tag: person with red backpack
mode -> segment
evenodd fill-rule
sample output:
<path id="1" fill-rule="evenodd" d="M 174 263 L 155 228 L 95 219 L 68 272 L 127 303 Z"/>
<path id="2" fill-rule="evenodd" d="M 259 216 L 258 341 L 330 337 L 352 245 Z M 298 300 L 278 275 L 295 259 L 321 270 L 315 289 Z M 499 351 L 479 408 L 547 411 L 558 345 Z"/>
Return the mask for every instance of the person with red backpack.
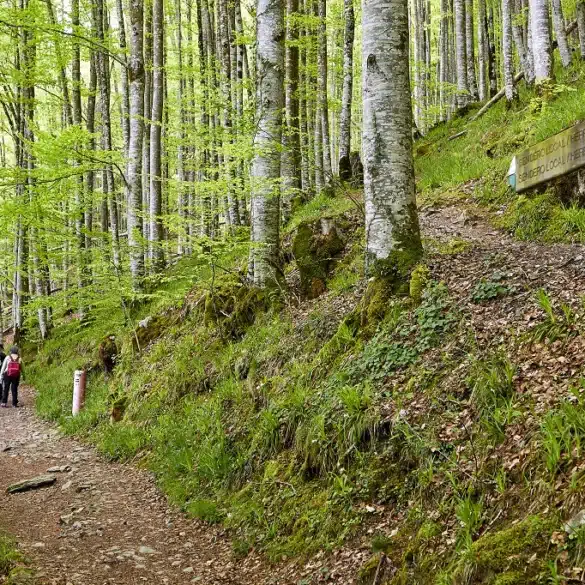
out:
<path id="1" fill-rule="evenodd" d="M 0 407 L 6 408 L 7 406 L 9 391 L 12 395 L 12 401 L 13 407 L 18 407 L 18 388 L 21 376 L 23 373 L 22 361 L 19 354 L 19 348 L 16 346 L 12 346 L 8 355 L 4 360 L 0 372 L 0 379 L 3 381 L 2 396 Z"/>

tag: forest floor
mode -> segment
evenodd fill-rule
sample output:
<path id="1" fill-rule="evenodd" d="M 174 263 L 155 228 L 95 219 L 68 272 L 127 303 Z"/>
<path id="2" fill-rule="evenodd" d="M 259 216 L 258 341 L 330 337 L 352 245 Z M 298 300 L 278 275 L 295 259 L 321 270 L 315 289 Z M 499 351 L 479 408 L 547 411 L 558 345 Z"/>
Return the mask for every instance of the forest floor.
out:
<path id="1" fill-rule="evenodd" d="M 23 409 L 0 410 L 0 528 L 13 535 L 35 569 L 40 585 L 170 584 L 240 584 L 357 583 L 358 569 L 370 555 L 367 533 L 392 523 L 393 509 L 381 507 L 355 539 L 331 555 L 321 553 L 311 560 L 286 560 L 273 567 L 254 551 L 243 559 L 235 559 L 229 537 L 221 528 L 189 519 L 170 507 L 156 485 L 152 475 L 131 464 L 108 463 L 90 447 L 60 434 L 56 427 L 40 420 L 33 413 L 34 392 L 26 386 L 22 390 Z M 585 247 L 581 245 L 548 245 L 520 242 L 491 227 L 484 211 L 468 205 L 427 209 L 421 214 L 424 237 L 442 245 L 463 240 L 467 249 L 457 254 L 431 254 L 429 265 L 433 278 L 444 281 L 457 299 L 470 313 L 479 346 L 492 345 L 538 317 L 533 291 L 544 285 L 557 298 L 580 310 L 585 288 Z M 575 346 L 565 353 L 567 357 L 560 363 L 551 350 L 519 359 L 523 378 L 543 377 L 533 388 L 542 390 L 542 409 L 561 399 L 557 391 L 585 362 L 585 349 Z M 470 303 L 470 292 L 480 279 L 503 281 L 513 293 L 492 304 Z M 54 486 L 17 495 L 5 495 L 6 487 L 13 483 L 47 473 L 49 468 L 65 466 Z"/>

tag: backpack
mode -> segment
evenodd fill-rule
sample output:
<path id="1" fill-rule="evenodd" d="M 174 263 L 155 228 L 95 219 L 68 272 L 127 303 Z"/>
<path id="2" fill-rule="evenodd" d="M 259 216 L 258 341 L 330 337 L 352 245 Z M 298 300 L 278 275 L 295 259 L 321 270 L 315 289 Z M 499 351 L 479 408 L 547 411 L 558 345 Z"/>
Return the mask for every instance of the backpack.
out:
<path id="1" fill-rule="evenodd" d="M 10 360 L 6 371 L 6 375 L 9 377 L 18 377 L 20 374 L 21 368 L 21 364 L 19 359 L 15 360 L 13 360 L 10 356 Z"/>

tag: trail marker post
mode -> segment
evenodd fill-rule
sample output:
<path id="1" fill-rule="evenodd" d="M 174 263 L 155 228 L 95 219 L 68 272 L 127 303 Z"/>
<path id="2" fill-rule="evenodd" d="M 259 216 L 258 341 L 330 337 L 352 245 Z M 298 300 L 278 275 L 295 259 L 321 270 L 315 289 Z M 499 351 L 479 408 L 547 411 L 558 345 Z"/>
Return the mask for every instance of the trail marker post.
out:
<path id="1" fill-rule="evenodd" d="M 85 403 L 86 381 L 86 372 L 83 370 L 76 370 L 74 374 L 73 404 L 72 409 L 72 415 L 77 416 L 83 408 Z"/>

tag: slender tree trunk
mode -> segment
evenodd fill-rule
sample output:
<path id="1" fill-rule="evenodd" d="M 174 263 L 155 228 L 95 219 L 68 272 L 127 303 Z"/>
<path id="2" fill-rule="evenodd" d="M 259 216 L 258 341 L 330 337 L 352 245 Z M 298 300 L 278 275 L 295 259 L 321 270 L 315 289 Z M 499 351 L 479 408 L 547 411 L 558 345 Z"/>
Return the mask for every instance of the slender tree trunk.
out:
<path id="1" fill-rule="evenodd" d="M 552 49 L 549 26 L 549 15 L 548 0 L 530 0 L 530 21 L 533 50 L 534 60 L 535 78 L 536 84 L 541 84 L 551 78 L 552 74 Z"/>
<path id="2" fill-rule="evenodd" d="M 290 217 L 291 199 L 301 190 L 301 178 L 300 174 L 301 158 L 300 130 L 299 125 L 299 57 L 298 34 L 298 20 L 299 4 L 298 0 L 287 0 L 285 64 L 285 130 L 283 135 L 282 173 L 283 181 L 282 188 L 283 214 L 285 221 Z"/>
<path id="3" fill-rule="evenodd" d="M 185 75 L 183 59 L 183 30 L 181 0 L 176 0 L 175 7 L 177 46 L 177 63 L 179 80 L 177 84 L 177 101 L 179 105 L 179 132 L 177 150 L 177 163 L 176 167 L 178 196 L 177 199 L 177 209 L 179 220 L 178 239 L 177 250 L 179 255 L 185 254 L 187 249 L 186 239 L 185 235 L 187 231 L 186 217 L 187 213 L 186 186 L 185 153 L 186 146 L 188 118 L 186 108 L 186 90 Z"/>
<path id="4" fill-rule="evenodd" d="M 534 65 L 532 56 L 527 43 L 527 40 L 524 35 L 524 28 L 520 18 L 522 10 L 522 0 L 512 0 L 511 6 L 516 6 L 516 14 L 512 13 L 512 32 L 517 51 L 522 68 L 525 74 L 525 79 L 528 84 L 532 84 L 534 80 Z"/>
<path id="5" fill-rule="evenodd" d="M 129 106 L 129 101 L 127 59 L 126 51 L 127 47 L 125 24 L 123 5 L 122 0 L 116 0 L 120 49 L 122 53 L 121 58 L 124 65 L 120 68 L 121 88 L 122 132 L 124 153 L 126 158 L 128 155 L 128 150 L 130 131 Z"/>
<path id="6" fill-rule="evenodd" d="M 261 287 L 273 285 L 279 280 L 280 267 L 279 252 L 279 235 L 280 213 L 278 180 L 280 176 L 281 164 L 279 148 L 282 131 L 282 114 L 284 106 L 284 7 L 281 0 L 258 0 L 257 13 L 257 44 L 256 67 L 257 71 L 256 120 L 257 128 L 254 143 L 255 152 L 252 167 L 252 223 L 253 271 L 254 283 Z"/>
<path id="7" fill-rule="evenodd" d="M 127 200 L 128 236 L 132 282 L 134 290 L 138 291 L 142 290 L 144 273 L 144 256 L 142 244 L 142 154 L 144 131 L 144 93 L 145 75 L 143 49 L 144 45 L 143 0 L 130 0 L 130 58 L 129 62 L 130 100 L 130 142 L 128 150 L 127 183 Z"/>
<path id="8" fill-rule="evenodd" d="M 478 15 L 477 32 L 478 54 L 478 69 L 479 73 L 478 90 L 478 96 L 480 101 L 485 101 L 488 96 L 488 66 L 487 62 L 488 58 L 486 27 L 486 0 L 478 0 Z"/>
<path id="9" fill-rule="evenodd" d="M 329 184 L 332 177 L 331 146 L 329 123 L 328 84 L 328 66 L 327 43 L 327 17 L 326 0 L 318 0 L 319 30 L 318 65 L 318 76 L 317 80 L 318 86 L 320 124 L 321 128 L 322 152 L 323 163 L 322 166 L 325 184 Z"/>
<path id="10" fill-rule="evenodd" d="M 414 167 L 412 148 L 412 116 L 408 51 L 408 0 L 369 0 L 363 4 L 363 106 L 364 114 L 363 137 L 366 219 L 366 263 L 370 274 L 377 275 L 397 274 L 401 277 L 416 262 L 422 253 L 416 205 Z"/>
<path id="11" fill-rule="evenodd" d="M 143 110 L 145 119 L 143 125 L 143 131 L 144 133 L 142 151 L 142 206 L 144 213 L 149 215 L 142 221 L 142 229 L 144 241 L 149 241 L 150 217 L 150 181 L 151 177 L 150 162 L 150 139 L 151 123 L 150 119 L 152 112 L 152 79 L 153 75 L 152 66 L 153 38 L 152 22 L 153 18 L 153 0 L 143 0 L 144 6 L 144 66 L 145 70 L 144 85 L 144 103 Z M 144 252 L 148 256 L 148 250 L 145 245 Z"/>
<path id="12" fill-rule="evenodd" d="M 512 17 L 511 4 L 512 0 L 502 0 L 502 46 L 503 60 L 504 82 L 506 98 L 509 102 L 514 101 L 517 97 L 516 87 L 514 83 L 512 31 Z"/>
<path id="13" fill-rule="evenodd" d="M 220 82 L 223 99 L 223 114 L 222 119 L 224 148 L 222 155 L 224 162 L 224 174 L 226 178 L 227 190 L 227 216 L 228 224 L 233 227 L 240 225 L 240 221 L 237 195 L 234 191 L 235 176 L 232 158 L 229 153 L 231 144 L 233 144 L 232 94 L 231 33 L 229 24 L 230 20 L 227 0 L 218 0 L 218 23 L 219 27 L 218 36 L 218 45 L 221 68 Z"/>
<path id="14" fill-rule="evenodd" d="M 578 0 L 576 8 L 577 12 L 577 21 L 579 37 L 580 47 L 580 51 L 581 59 L 585 59 L 585 0 Z"/>
<path id="15" fill-rule="evenodd" d="M 476 75 L 475 52 L 474 25 L 474 0 L 466 0 L 466 55 L 467 65 L 468 85 L 471 97 L 476 102 L 478 98 L 478 89 Z"/>
<path id="16" fill-rule="evenodd" d="M 352 176 L 352 172 L 350 159 L 351 147 L 351 129 L 353 97 L 353 60 L 355 29 L 355 17 L 353 0 L 344 0 L 344 13 L 345 19 L 344 40 L 343 63 L 343 78 L 342 101 L 340 121 L 339 140 L 339 161 L 340 177 L 344 180 L 350 180 Z"/>
<path id="17" fill-rule="evenodd" d="M 110 81 L 109 62 L 108 58 L 103 50 L 99 49 L 96 51 L 98 84 L 100 92 L 100 96 L 102 135 L 102 148 L 109 159 L 113 150 L 110 111 Z M 111 163 L 106 163 L 103 172 L 103 195 L 109 206 L 109 218 L 112 252 L 112 260 L 116 269 L 120 266 L 119 231 L 118 224 L 118 208 L 112 167 Z M 101 44 L 105 44 L 104 23 L 105 16 L 103 0 L 96 0 L 94 9 L 97 37 Z"/>
<path id="18" fill-rule="evenodd" d="M 469 101 L 469 88 L 468 81 L 467 58 L 466 21 L 466 0 L 454 0 L 455 22 L 456 55 L 457 95 L 457 106 L 460 108 L 464 107 Z"/>
<path id="19" fill-rule="evenodd" d="M 149 254 L 154 272 L 160 271 L 164 262 L 163 251 L 161 247 L 162 239 L 162 222 L 161 218 L 163 189 L 162 174 L 162 138 L 164 95 L 164 0 L 153 0 L 153 55 L 152 94 L 152 106 L 150 132 L 150 218 L 149 239 L 150 247 Z"/>
<path id="20" fill-rule="evenodd" d="M 439 48 L 440 52 L 439 59 L 439 65 L 440 119 L 442 121 L 449 119 L 450 113 L 449 103 L 450 95 L 446 88 L 449 81 L 449 0 L 441 0 L 440 19 L 440 27 Z"/>
<path id="21" fill-rule="evenodd" d="M 95 53 L 92 51 L 90 58 L 89 84 L 86 111 L 86 127 L 87 131 L 90 136 L 89 143 L 90 150 L 95 150 L 95 119 L 97 82 L 96 63 Z M 84 219 L 85 223 L 86 239 L 85 245 L 88 250 L 92 245 L 93 217 L 93 204 L 95 181 L 95 172 L 91 169 L 87 171 L 85 178 L 85 192 L 84 196 L 85 210 L 85 215 Z"/>
<path id="22" fill-rule="evenodd" d="M 566 68 L 572 63 L 572 54 L 569 45 L 566 32 L 566 26 L 562 8 L 561 0 L 552 0 L 552 19 L 562 64 Z"/>
<path id="23" fill-rule="evenodd" d="M 498 88 L 496 58 L 496 51 L 495 40 L 494 23 L 493 6 L 490 6 L 487 27 L 488 44 L 489 54 L 488 68 L 490 87 L 490 97 L 495 96 L 498 90 Z"/>

